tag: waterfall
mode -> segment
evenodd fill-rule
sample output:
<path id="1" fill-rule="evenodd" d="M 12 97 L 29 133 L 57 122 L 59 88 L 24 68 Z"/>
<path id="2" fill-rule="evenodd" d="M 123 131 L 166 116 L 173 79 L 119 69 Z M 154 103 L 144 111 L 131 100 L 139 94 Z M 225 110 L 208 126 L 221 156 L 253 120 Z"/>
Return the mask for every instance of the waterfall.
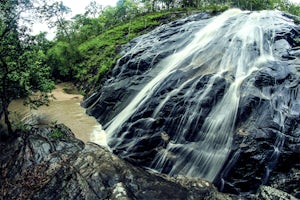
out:
<path id="1" fill-rule="evenodd" d="M 198 33 L 193 41 L 181 51 L 172 55 L 164 60 L 158 65 L 164 66 L 161 72 L 142 89 L 125 109 L 123 109 L 121 113 L 116 116 L 113 121 L 114 121 L 106 130 L 107 133 L 110 134 L 114 132 L 116 128 L 117 128 L 137 110 L 139 106 L 143 105 L 143 102 L 150 98 L 153 91 L 154 91 L 153 87 L 159 86 L 159 83 L 165 80 L 169 73 L 178 68 L 184 63 L 186 58 L 202 49 L 214 39 L 213 35 L 216 34 L 217 30 L 223 25 L 227 18 L 233 16 L 231 15 L 239 12 L 236 10 L 231 10 L 231 12 L 223 14 L 225 17 L 220 17 L 216 19 L 210 24 L 205 28 L 205 30 Z"/>
<path id="2" fill-rule="evenodd" d="M 155 170 L 173 175 L 181 174 L 193 177 L 201 177 L 212 181 L 220 171 L 230 152 L 236 125 L 237 115 L 242 95 L 248 95 L 253 93 L 260 98 L 268 98 L 268 92 L 257 89 L 241 93 L 241 87 L 246 88 L 252 82 L 247 82 L 255 73 L 269 63 L 279 61 L 278 57 L 273 52 L 273 42 L 277 34 L 282 31 L 291 29 L 293 22 L 278 11 L 269 11 L 251 12 L 232 9 L 207 21 L 207 24 L 196 29 L 198 21 L 185 23 L 185 30 L 192 29 L 190 35 L 185 34 L 183 39 L 170 55 L 158 62 L 153 64 L 146 73 L 154 73 L 156 76 L 142 76 L 144 82 L 139 90 L 117 115 L 107 123 L 105 130 L 109 136 L 108 140 L 112 150 L 116 151 L 124 157 L 129 159 L 138 157 L 138 150 L 144 157 L 142 144 L 146 146 L 153 140 L 157 142 L 157 147 L 153 148 L 157 152 L 149 163 L 149 167 Z M 135 55 L 139 45 L 144 48 L 142 39 L 126 54 Z M 280 110 L 279 120 L 282 125 L 284 118 Z M 278 148 L 282 147 L 282 142 L 278 141 Z M 219 85 L 217 90 L 215 85 Z"/>

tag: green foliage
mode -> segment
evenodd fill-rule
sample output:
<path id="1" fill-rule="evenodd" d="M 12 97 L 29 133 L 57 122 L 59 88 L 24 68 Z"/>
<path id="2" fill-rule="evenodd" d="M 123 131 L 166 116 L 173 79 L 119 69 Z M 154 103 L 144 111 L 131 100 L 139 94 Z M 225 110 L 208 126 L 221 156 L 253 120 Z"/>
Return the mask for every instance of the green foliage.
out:
<path id="1" fill-rule="evenodd" d="M 282 1 L 281 5 L 280 3 L 281 9 L 282 10 L 286 12 L 290 13 L 297 16 L 300 16 L 300 4 L 294 4 L 286 3 L 284 4 L 282 0 L 281 3 Z M 299 20 L 298 18 L 298 22 L 299 24 Z"/>
<path id="2" fill-rule="evenodd" d="M 60 139 L 64 138 L 64 134 L 62 130 L 60 129 L 62 128 L 57 127 L 59 128 L 54 128 L 49 135 L 50 138 L 55 139 Z"/>
<path id="3" fill-rule="evenodd" d="M 39 98 L 35 99 L 27 99 L 27 103 L 33 107 L 37 107 L 48 101 L 47 94 L 54 87 L 54 83 L 51 80 L 49 67 L 46 63 L 46 58 L 44 50 L 45 40 L 42 35 L 35 37 L 33 37 L 29 34 L 25 25 L 20 25 L 19 21 L 22 17 L 22 11 L 32 11 L 36 9 L 31 1 L 17 1 L 9 0 L 0 3 L 0 13 L 1 17 L 0 22 L 0 118 L 4 117 L 4 121 L 7 127 L 8 133 L 13 133 L 12 125 L 9 118 L 8 106 L 12 100 L 22 97 L 30 97 L 33 93 L 40 92 Z"/>
<path id="4" fill-rule="evenodd" d="M 93 1 L 88 7 L 85 15 L 77 15 L 70 21 L 64 21 L 63 27 L 61 22 L 54 45 L 47 52 L 48 62 L 51 67 L 53 76 L 57 79 L 80 82 L 87 86 L 88 90 L 93 90 L 94 87 L 116 62 L 120 56 L 118 50 L 120 46 L 128 42 L 132 39 L 151 30 L 155 27 L 163 23 L 177 19 L 172 17 L 175 13 L 182 12 L 191 13 L 205 10 L 214 13 L 221 12 L 231 7 L 236 7 L 249 10 L 279 9 L 299 15 L 300 10 L 298 5 L 291 4 L 286 0 L 211 0 L 207 1 L 197 0 L 180 0 L 176 1 L 166 0 L 119 0 L 115 7 L 108 6 L 104 8 Z"/>
<path id="5" fill-rule="evenodd" d="M 23 118 L 21 113 L 17 112 L 13 112 L 10 117 L 11 117 L 12 121 L 12 128 L 15 130 L 19 130 L 24 131 L 29 130 L 30 126 L 24 123 L 22 119 Z"/>
<path id="6" fill-rule="evenodd" d="M 53 67 L 52 68 L 52 73 L 54 76 L 55 77 L 61 77 L 66 76 L 70 73 L 72 66 L 69 64 L 71 64 L 68 59 L 72 56 L 74 57 L 72 50 L 71 52 L 70 44 L 66 42 L 62 41 L 59 41 L 51 48 L 49 50 L 47 54 L 48 54 L 48 58 L 50 61 Z"/>
<path id="7" fill-rule="evenodd" d="M 83 59 L 82 65 L 85 67 L 79 72 L 78 77 L 83 82 L 85 77 L 87 81 L 93 83 L 97 82 L 101 77 L 104 74 L 115 64 L 118 57 L 117 53 L 117 49 L 120 45 L 125 44 L 134 38 L 157 26 L 161 23 L 159 20 L 170 14 L 167 12 L 163 12 L 161 13 L 154 13 L 138 17 L 116 26 L 104 32 L 96 37 L 81 44 L 78 48 L 80 54 Z"/>

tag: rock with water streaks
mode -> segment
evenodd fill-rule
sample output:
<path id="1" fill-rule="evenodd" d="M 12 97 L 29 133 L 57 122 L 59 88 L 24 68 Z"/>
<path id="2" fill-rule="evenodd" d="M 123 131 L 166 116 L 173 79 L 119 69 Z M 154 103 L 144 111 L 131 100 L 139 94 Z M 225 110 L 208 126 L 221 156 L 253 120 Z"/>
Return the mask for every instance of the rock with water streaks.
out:
<path id="1" fill-rule="evenodd" d="M 265 184 L 284 191 L 299 198 L 300 196 L 300 162 L 299 164 L 300 156 L 299 152 L 300 146 L 299 132 L 300 126 L 300 110 L 299 78 L 299 70 L 294 62 L 299 62 L 300 57 L 295 55 L 292 59 L 285 59 L 279 62 L 273 61 L 269 63 L 263 68 L 248 78 L 248 87 L 242 88 L 241 93 L 242 96 L 237 117 L 238 129 L 236 130 L 231 153 L 218 178 L 215 179 L 215 183 L 223 191 L 238 194 L 244 194 L 247 196 L 254 197 L 249 192 L 253 194 L 257 192 L 261 185 Z M 283 53 L 294 52 L 295 47 L 287 46 L 287 42 L 280 42 L 282 47 L 276 47 L 280 50 L 277 55 L 284 59 Z M 255 91 L 259 89 L 262 95 L 256 96 L 252 94 L 243 96 L 251 91 Z"/>
<path id="2" fill-rule="evenodd" d="M 299 197 L 299 162 L 300 142 L 299 138 L 300 96 L 300 60 L 299 47 L 300 29 L 299 24 L 293 22 L 294 17 L 277 11 L 245 12 L 230 10 L 218 18 L 208 18 L 207 14 L 197 15 L 162 26 L 153 31 L 134 40 L 123 48 L 124 55 L 113 69 L 110 77 L 95 94 L 86 100 L 83 105 L 88 108 L 88 113 L 94 116 L 103 124 L 110 135 L 109 144 L 115 153 L 134 164 L 154 168 L 159 171 L 173 175 L 182 174 L 213 179 L 221 190 L 252 197 L 262 185 L 269 185 Z"/>
<path id="3" fill-rule="evenodd" d="M 55 127 L 41 128 L 34 128 L 30 131 L 26 133 L 20 133 L 16 138 L 1 144 L 0 159 L 0 199 L 92 199 L 113 199 L 117 200 L 122 199 L 173 199 L 240 199 L 236 196 L 219 193 L 213 185 L 207 181 L 200 179 L 192 179 L 184 177 L 172 178 L 165 176 L 156 174 L 134 166 L 114 155 L 105 148 L 93 143 L 84 143 L 76 139 L 71 131 L 63 125 L 56 125 Z"/>
<path id="4" fill-rule="evenodd" d="M 190 23 L 194 21 L 200 21 L 205 19 L 209 21 L 211 16 L 209 13 L 203 12 L 203 13 L 191 16 L 187 18 L 164 25 L 147 34 L 133 40 L 122 48 L 122 53 L 124 56 L 118 61 L 117 66 L 113 68 L 105 84 L 101 85 L 100 91 L 97 91 L 82 103 L 82 106 L 88 108 L 87 113 L 93 116 L 103 124 L 107 124 L 111 120 L 128 104 L 147 82 L 160 73 L 158 70 L 150 70 L 158 63 L 166 57 L 181 49 L 193 38 L 191 33 L 194 33 L 200 28 L 206 25 L 206 21 L 201 22 L 192 26 L 181 27 L 182 25 Z"/>

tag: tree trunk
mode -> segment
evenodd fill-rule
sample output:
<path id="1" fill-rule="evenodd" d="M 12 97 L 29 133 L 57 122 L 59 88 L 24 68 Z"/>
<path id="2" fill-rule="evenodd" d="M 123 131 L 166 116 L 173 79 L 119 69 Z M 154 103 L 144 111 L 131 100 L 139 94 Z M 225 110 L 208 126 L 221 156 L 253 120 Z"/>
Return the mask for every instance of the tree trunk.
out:
<path id="1" fill-rule="evenodd" d="M 10 121 L 9 118 L 8 104 L 7 103 L 3 103 L 3 104 L 2 108 L 4 113 L 4 117 L 5 123 L 7 127 L 8 134 L 11 135 L 13 134 L 12 126 Z"/>
<path id="2" fill-rule="evenodd" d="M 8 66 L 4 59 L 1 57 L 0 56 L 0 60 L 2 64 L 3 70 L 4 68 L 4 73 L 2 76 L 1 85 L 0 90 L 1 94 L 0 98 L 1 102 L 0 101 L 2 107 L 2 111 L 4 115 L 5 125 L 6 123 L 8 133 L 11 134 L 13 134 L 12 126 L 10 121 L 9 118 L 9 114 L 8 107 L 10 102 L 9 101 L 8 86 L 8 82 L 7 78 L 9 71 Z M 3 116 L 1 115 L 0 115 L 1 118 Z"/>
<path id="3" fill-rule="evenodd" d="M 9 119 L 9 112 L 8 107 L 9 103 L 7 102 L 6 97 L 2 94 L 0 97 L 0 103 L 1 107 L 0 110 L 1 108 L 0 115 L 0 119 L 2 119 L 2 115 L 4 115 L 4 121 L 6 125 L 7 130 L 9 135 L 13 134 L 13 131 L 11 123 Z"/>

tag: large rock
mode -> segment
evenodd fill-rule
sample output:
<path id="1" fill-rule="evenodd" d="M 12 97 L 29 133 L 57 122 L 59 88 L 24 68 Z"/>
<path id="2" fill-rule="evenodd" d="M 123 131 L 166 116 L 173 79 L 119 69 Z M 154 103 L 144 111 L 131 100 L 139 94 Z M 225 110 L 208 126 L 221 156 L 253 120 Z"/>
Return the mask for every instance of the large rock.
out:
<path id="1" fill-rule="evenodd" d="M 298 92 L 299 88 L 299 73 L 300 57 L 295 54 L 299 47 L 291 47 L 287 41 L 293 41 L 292 37 L 285 40 L 281 39 L 276 43 L 274 52 L 284 58 L 289 58 L 280 63 L 276 62 L 271 62 L 254 75 L 249 77 L 250 87 L 242 88 L 241 93 L 242 96 L 237 117 L 237 128 L 234 138 L 231 153 L 219 175 L 215 180 L 215 184 L 223 191 L 238 194 L 243 194 L 250 197 L 249 192 L 253 194 L 257 192 L 261 185 L 268 185 L 286 192 L 300 198 L 300 140 L 299 135 L 300 125 L 300 97 Z M 258 89 L 268 95 L 264 97 L 260 97 L 253 95 L 244 95 L 249 91 L 254 91 Z M 300 35 L 300 31 L 296 34 Z M 285 47 L 286 51 L 282 51 Z"/>
<path id="2" fill-rule="evenodd" d="M 279 190 L 273 188 L 268 186 L 261 186 L 257 195 L 256 195 L 258 199 L 267 199 L 271 200 L 275 199 L 282 200 L 295 200 L 297 199 L 293 196 L 289 194 Z"/>
<path id="3" fill-rule="evenodd" d="M 147 82 L 160 73 L 158 70 L 152 70 L 155 66 L 158 63 L 166 57 L 183 48 L 189 42 L 194 38 L 190 36 L 200 28 L 204 27 L 211 16 L 209 13 L 204 12 L 200 14 L 194 15 L 187 18 L 169 23 L 158 28 L 148 34 L 144 35 L 132 40 L 131 42 L 123 46 L 121 54 L 124 55 L 118 62 L 111 72 L 105 83 L 101 87 L 99 91 L 97 91 L 82 103 L 83 107 L 88 108 L 87 113 L 93 116 L 104 125 L 108 123 L 128 104 Z M 186 25 L 195 21 L 200 21 L 200 23 L 193 23 L 192 27 Z"/>
<path id="4" fill-rule="evenodd" d="M 124 199 L 192 199 L 240 199 L 236 196 L 223 194 L 218 192 L 212 184 L 204 180 L 182 177 L 172 178 L 154 173 L 134 166 L 114 155 L 105 148 L 93 143 L 84 143 L 76 139 L 71 131 L 63 125 L 58 125 L 54 127 L 40 128 L 34 128 L 30 131 L 25 133 L 21 133 L 15 138 L 5 142 L 1 142 L 0 161 L 0 181 L 1 199 L 113 199 L 117 200 Z"/>
<path id="5" fill-rule="evenodd" d="M 249 12 L 239 12 L 234 9 L 220 18 L 212 18 L 206 13 L 191 16 L 160 27 L 150 33 L 137 38 L 123 48 L 124 54 L 112 71 L 111 75 L 98 91 L 82 104 L 88 108 L 88 113 L 96 117 L 104 126 L 110 135 L 109 144 L 114 153 L 136 165 L 154 168 L 164 173 L 175 174 L 186 174 L 201 177 L 206 176 L 213 179 L 220 190 L 253 198 L 261 185 L 267 185 L 299 197 L 299 156 L 300 142 L 299 138 L 300 98 L 299 92 L 300 68 L 300 35 L 299 18 L 275 11 Z M 173 70 L 165 71 L 172 63 Z M 156 84 L 150 84 L 160 77 Z M 213 168 L 217 169 L 210 175 Z M 232 119 L 228 124 L 228 119 Z"/>

